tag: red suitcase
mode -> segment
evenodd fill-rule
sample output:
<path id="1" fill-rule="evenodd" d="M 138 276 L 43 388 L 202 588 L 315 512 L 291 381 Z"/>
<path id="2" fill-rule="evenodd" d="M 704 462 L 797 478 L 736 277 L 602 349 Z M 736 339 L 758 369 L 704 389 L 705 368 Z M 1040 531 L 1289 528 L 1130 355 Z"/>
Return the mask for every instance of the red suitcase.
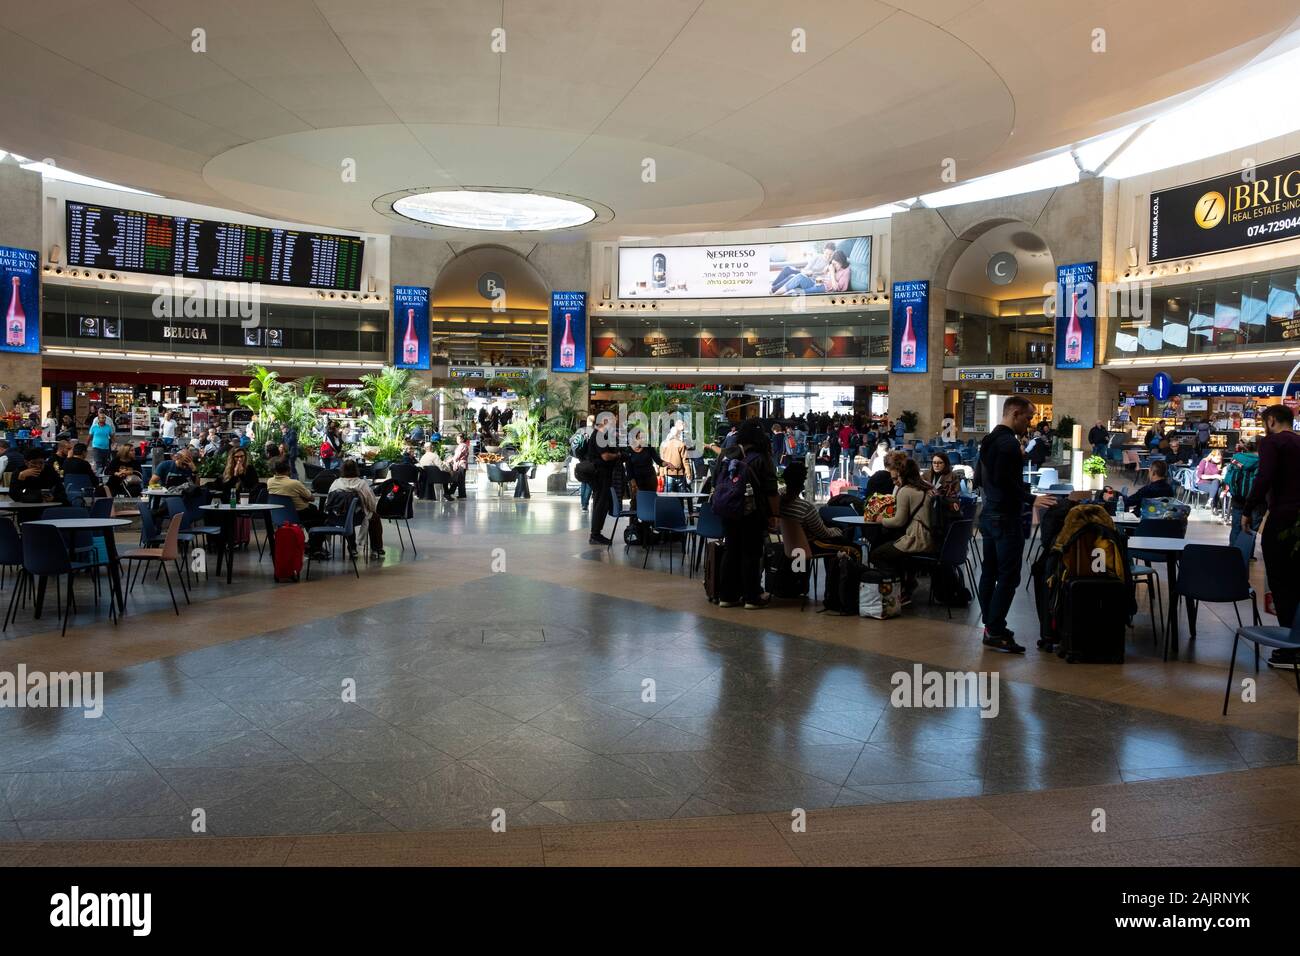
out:
<path id="1" fill-rule="evenodd" d="M 274 577 L 277 582 L 296 582 L 303 565 L 303 558 L 305 546 L 305 534 L 300 524 L 286 523 L 275 530 L 273 549 Z"/>

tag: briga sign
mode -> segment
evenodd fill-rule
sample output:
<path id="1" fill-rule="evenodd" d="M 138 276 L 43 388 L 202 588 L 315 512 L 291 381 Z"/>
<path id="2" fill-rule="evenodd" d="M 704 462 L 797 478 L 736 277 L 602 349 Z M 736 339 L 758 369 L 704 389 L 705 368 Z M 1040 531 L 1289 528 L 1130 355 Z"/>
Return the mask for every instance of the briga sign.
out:
<path id="1" fill-rule="evenodd" d="M 1300 155 L 1257 166 L 1248 166 L 1242 171 L 1152 193 L 1150 199 L 1150 234 L 1148 262 L 1157 262 L 1228 251 L 1300 237 Z"/>

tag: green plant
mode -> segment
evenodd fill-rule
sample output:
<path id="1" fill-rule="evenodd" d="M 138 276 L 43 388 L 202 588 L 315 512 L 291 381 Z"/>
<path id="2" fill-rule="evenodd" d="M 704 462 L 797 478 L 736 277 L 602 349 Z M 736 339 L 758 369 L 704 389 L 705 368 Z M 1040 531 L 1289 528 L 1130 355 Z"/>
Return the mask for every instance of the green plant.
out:
<path id="1" fill-rule="evenodd" d="M 345 390 L 342 394 L 366 419 L 368 427 L 367 444 L 384 448 L 396 445 L 399 453 L 411 428 L 418 423 L 430 428 L 433 424 L 429 417 L 410 412 L 415 400 L 432 395 L 432 390 L 424 387 L 411 370 L 385 366 L 377 373 L 362 375 L 360 386 Z"/>
<path id="2" fill-rule="evenodd" d="M 905 433 L 914 433 L 919 423 L 919 416 L 917 412 L 913 410 L 904 410 L 899 412 L 898 421 L 903 422 Z"/>
<path id="3" fill-rule="evenodd" d="M 504 427 L 506 440 L 516 448 L 516 455 L 510 460 L 511 467 L 523 464 L 538 464 L 564 461 L 568 453 L 567 434 L 560 438 L 547 437 L 543 432 L 543 425 L 536 410 L 517 413 L 513 421 Z"/>
<path id="4" fill-rule="evenodd" d="M 1097 455 L 1093 455 L 1088 457 L 1083 461 L 1082 466 L 1084 473 L 1094 476 L 1107 474 L 1107 463 L 1103 457 Z"/>
<path id="5" fill-rule="evenodd" d="M 219 477 L 223 474 L 229 452 L 222 454 L 211 454 L 199 460 L 196 465 L 196 477 L 204 479 L 211 479 Z M 249 461 L 259 477 L 266 478 L 270 476 L 271 470 L 270 465 L 265 459 L 260 448 L 255 449 L 251 446 L 245 450 L 249 453 Z"/>
<path id="6" fill-rule="evenodd" d="M 1066 415 L 1057 420 L 1054 424 L 1054 430 L 1066 444 L 1072 443 L 1073 428 L 1078 423 L 1074 417 Z"/>
<path id="7" fill-rule="evenodd" d="M 250 379 L 250 391 L 239 398 L 239 403 L 257 415 L 252 444 L 259 453 L 267 442 L 279 443 L 281 439 L 280 425 L 288 424 L 297 429 L 301 440 L 316 429 L 319 410 L 329 402 L 329 397 L 320 389 L 320 379 L 312 376 L 286 383 L 279 379 L 278 373 L 260 366 L 252 366 L 247 369 Z"/>

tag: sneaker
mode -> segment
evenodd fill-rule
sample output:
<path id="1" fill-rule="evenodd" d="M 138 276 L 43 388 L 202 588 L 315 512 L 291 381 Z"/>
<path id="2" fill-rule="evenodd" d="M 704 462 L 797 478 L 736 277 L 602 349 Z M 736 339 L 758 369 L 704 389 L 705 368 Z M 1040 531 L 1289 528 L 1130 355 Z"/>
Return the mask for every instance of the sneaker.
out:
<path id="1" fill-rule="evenodd" d="M 1278 649 L 1274 651 L 1267 662 L 1268 666 L 1273 669 L 1293 671 L 1297 669 L 1297 653 L 1294 651 Z"/>
<path id="2" fill-rule="evenodd" d="M 1004 653 L 1025 653 L 1025 648 L 1014 641 L 1012 633 L 1007 631 L 1000 635 L 993 635 L 985 628 L 982 644 L 987 648 Z"/>
<path id="3" fill-rule="evenodd" d="M 720 600 L 717 606 L 724 608 L 731 608 L 739 606 L 743 603 L 739 601 L 732 601 Z"/>
<path id="4" fill-rule="evenodd" d="M 770 598 L 765 597 L 752 601 L 745 601 L 744 606 L 745 610 L 766 609 L 770 604 Z"/>
<path id="5" fill-rule="evenodd" d="M 602 535 L 591 535 L 589 538 L 589 544 L 594 545 L 604 545 L 608 546 L 612 543 L 610 539 Z"/>
<path id="6" fill-rule="evenodd" d="M 376 549 L 371 552 L 372 556 L 378 557 L 382 557 L 386 554 L 385 550 L 381 548 L 382 549 Z"/>

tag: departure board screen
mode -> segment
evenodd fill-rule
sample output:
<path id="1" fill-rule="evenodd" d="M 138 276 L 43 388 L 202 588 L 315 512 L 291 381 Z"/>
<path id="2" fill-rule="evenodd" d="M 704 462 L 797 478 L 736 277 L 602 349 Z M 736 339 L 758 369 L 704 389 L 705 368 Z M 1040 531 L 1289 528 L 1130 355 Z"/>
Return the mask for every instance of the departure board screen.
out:
<path id="1" fill-rule="evenodd" d="M 267 283 L 275 285 L 351 291 L 359 290 L 365 241 L 360 237 L 256 226 L 130 210 L 68 201 L 65 210 L 68 265 L 108 270 L 182 276 L 193 279 Z"/>

